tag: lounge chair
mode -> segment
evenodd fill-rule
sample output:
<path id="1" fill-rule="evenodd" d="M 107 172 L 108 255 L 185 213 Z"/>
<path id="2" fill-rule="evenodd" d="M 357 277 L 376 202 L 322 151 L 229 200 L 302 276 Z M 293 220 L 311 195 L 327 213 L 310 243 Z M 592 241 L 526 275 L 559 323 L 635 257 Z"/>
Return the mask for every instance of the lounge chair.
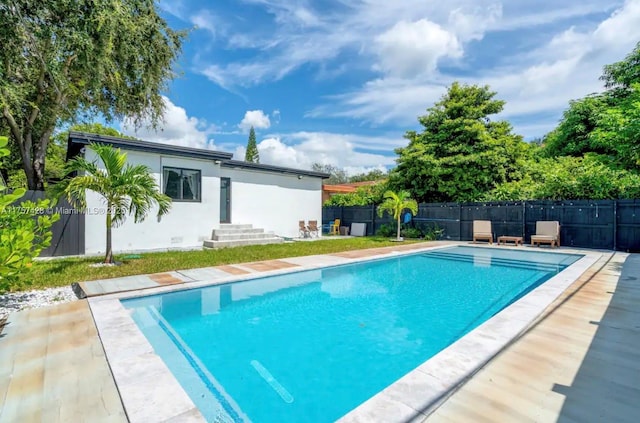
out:
<path id="1" fill-rule="evenodd" d="M 330 229 L 330 235 L 339 235 L 340 221 L 340 219 L 335 219 Z"/>
<path id="2" fill-rule="evenodd" d="M 319 235 L 319 229 L 317 225 L 317 221 L 314 220 L 310 220 L 308 225 L 307 228 L 308 233 L 313 237 L 313 236 L 318 237 Z"/>
<path id="3" fill-rule="evenodd" d="M 491 245 L 493 241 L 492 225 L 491 221 L 485 220 L 473 220 L 473 243 L 476 243 L 477 240 L 487 240 Z"/>
<path id="4" fill-rule="evenodd" d="M 536 234 L 531 236 L 531 246 L 538 244 L 539 247 L 541 243 L 549 243 L 553 247 L 560 247 L 560 226 L 558 221 L 536 221 Z"/>
<path id="5" fill-rule="evenodd" d="M 299 234 L 300 238 L 305 238 L 309 237 L 309 231 L 306 225 L 304 220 L 300 221 L 299 222 Z"/>

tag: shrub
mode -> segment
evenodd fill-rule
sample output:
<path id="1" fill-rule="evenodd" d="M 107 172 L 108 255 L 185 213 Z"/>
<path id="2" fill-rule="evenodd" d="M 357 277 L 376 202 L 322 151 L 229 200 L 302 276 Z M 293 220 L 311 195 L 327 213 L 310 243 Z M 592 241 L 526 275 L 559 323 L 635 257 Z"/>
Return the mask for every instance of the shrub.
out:
<path id="1" fill-rule="evenodd" d="M 395 223 L 390 223 L 392 224 L 385 224 L 381 225 L 379 229 L 377 230 L 376 235 L 383 237 L 388 237 L 392 236 L 396 234 L 396 228 Z"/>
<path id="2" fill-rule="evenodd" d="M 423 233 L 422 232 L 419 228 L 413 227 L 405 227 L 405 228 L 401 230 L 401 233 L 402 237 L 409 238 L 417 239 L 423 237 Z"/>
<path id="3" fill-rule="evenodd" d="M 42 250 L 50 245 L 52 235 L 50 229 L 52 224 L 59 219 L 59 215 L 33 214 L 41 211 L 50 210 L 51 204 L 49 200 L 40 200 L 36 203 L 29 201 L 24 202 L 17 207 L 11 206 L 25 194 L 25 189 L 18 189 L 11 193 L 4 192 L 7 188 L 0 186 L 0 293 L 17 288 L 20 281 L 29 280 L 23 276 L 30 268 L 33 258 L 38 256 Z M 0 156 L 5 156 L 9 153 L 6 148 L 6 142 L 0 142 Z"/>

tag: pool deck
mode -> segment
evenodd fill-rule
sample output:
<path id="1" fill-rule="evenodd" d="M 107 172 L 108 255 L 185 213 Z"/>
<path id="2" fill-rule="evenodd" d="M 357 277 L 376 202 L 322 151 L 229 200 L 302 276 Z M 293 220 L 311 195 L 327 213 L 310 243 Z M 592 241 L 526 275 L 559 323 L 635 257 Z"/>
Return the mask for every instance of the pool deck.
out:
<path id="1" fill-rule="evenodd" d="M 633 399 L 640 398 L 640 311 L 640 284 L 636 278 L 640 273 L 640 255 L 603 253 L 603 257 L 550 306 L 538 321 L 476 374 L 438 408 L 417 413 L 409 420 L 422 421 L 429 412 L 433 412 L 425 421 L 550 421 L 577 422 L 590 420 L 605 421 L 636 421 L 640 408 Z M 138 414 L 127 398 L 123 404 L 87 301 L 80 300 L 71 303 L 10 314 L 0 337 L 0 422 L 27 422 L 36 421 L 59 422 L 74 421 L 109 422 L 148 421 L 148 415 Z M 122 285 L 122 278 L 111 282 L 99 281 L 94 300 L 111 297 L 110 293 L 131 289 L 139 293 L 174 284 L 201 285 L 197 281 L 216 279 L 224 280 L 230 276 L 270 274 L 316 266 L 354 262 L 359 259 L 419 248 L 400 244 L 398 247 L 292 258 L 212 268 L 173 272 L 161 277 L 142 279 L 144 287 Z M 191 408 L 167 410 L 157 403 L 159 421 L 202 421 L 201 414 Z M 136 401 L 156 401 L 148 396 L 159 383 L 152 378 L 135 395 L 145 395 Z M 123 338 L 118 326 L 103 337 Z M 130 359 L 139 352 L 146 361 L 153 359 L 146 352 L 130 350 Z"/>
<path id="2" fill-rule="evenodd" d="M 11 314 L 0 336 L 0 422 L 128 422 L 86 299 L 55 306 L 23 311 Z"/>
<path id="3" fill-rule="evenodd" d="M 640 279 L 640 255 L 617 253 L 608 260 L 604 257 L 592 269 L 569 288 L 526 333 L 504 350 L 465 384 L 424 422 L 533 422 L 640 422 Z"/>

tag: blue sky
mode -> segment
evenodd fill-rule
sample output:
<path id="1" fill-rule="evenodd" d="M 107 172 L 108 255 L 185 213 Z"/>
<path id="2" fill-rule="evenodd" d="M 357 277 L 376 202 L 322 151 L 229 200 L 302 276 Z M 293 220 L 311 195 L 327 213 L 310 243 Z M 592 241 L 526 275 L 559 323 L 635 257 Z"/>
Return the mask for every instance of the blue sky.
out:
<path id="1" fill-rule="evenodd" d="M 623 59 L 640 39 L 640 0 L 451 0 L 447 1 L 417 0 L 221 0 L 214 2 L 198 0 L 161 0 L 160 11 L 174 29 L 192 29 L 176 68 L 181 74 L 165 93 L 167 108 L 162 132 L 121 127 L 123 131 L 147 140 L 228 151 L 243 159 L 249 125 L 256 128 L 261 162 L 306 169 L 314 162 L 336 165 L 352 173 L 394 165 L 394 148 L 407 144 L 402 135 L 408 130 L 420 130 L 416 119 L 437 101 L 453 81 L 490 85 L 507 104 L 500 117 L 508 119 L 526 140 L 541 136 L 554 127 L 569 101 L 602 89 L 599 78 L 603 65 Z"/>

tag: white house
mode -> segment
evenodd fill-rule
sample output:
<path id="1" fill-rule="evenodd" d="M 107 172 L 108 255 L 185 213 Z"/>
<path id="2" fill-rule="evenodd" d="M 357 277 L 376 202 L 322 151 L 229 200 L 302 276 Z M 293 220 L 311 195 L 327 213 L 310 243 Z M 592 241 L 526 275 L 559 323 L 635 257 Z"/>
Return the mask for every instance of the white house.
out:
<path id="1" fill-rule="evenodd" d="M 322 180 L 330 176 L 324 173 L 232 160 L 230 153 L 163 144 L 76 132 L 71 132 L 68 141 L 67 159 L 83 153 L 87 160 L 101 164 L 95 153 L 84 147 L 91 143 L 109 144 L 126 152 L 128 163 L 148 165 L 162 192 L 173 199 L 171 211 L 158 220 L 153 210 L 145 221 L 136 224 L 131 216 L 122 226 L 113 229 L 113 248 L 115 252 L 196 248 L 204 246 L 218 246 L 278 242 L 284 237 L 299 237 L 299 220 L 322 222 Z M 84 227 L 84 254 L 105 253 L 105 205 L 102 197 L 88 190 Z"/>

